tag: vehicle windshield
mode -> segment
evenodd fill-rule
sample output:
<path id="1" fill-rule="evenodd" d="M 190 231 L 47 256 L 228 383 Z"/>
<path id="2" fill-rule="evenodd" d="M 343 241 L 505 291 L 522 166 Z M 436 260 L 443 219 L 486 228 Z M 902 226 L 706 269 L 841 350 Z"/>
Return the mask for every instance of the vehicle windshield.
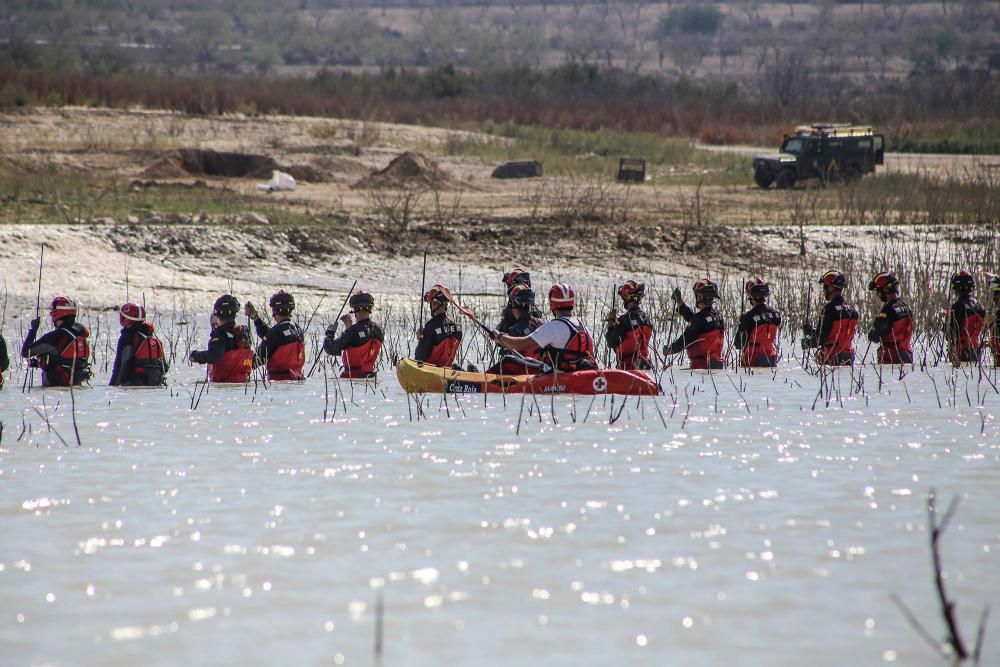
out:
<path id="1" fill-rule="evenodd" d="M 794 154 L 805 154 L 807 151 L 807 144 L 803 139 L 797 138 L 789 138 L 783 148 L 783 152 Z"/>

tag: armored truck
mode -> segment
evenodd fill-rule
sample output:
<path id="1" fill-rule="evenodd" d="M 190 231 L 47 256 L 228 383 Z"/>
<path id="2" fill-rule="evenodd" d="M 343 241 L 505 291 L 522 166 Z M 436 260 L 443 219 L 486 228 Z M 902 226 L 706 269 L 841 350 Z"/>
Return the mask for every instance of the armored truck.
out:
<path id="1" fill-rule="evenodd" d="M 793 135 L 785 135 L 779 154 L 754 157 L 754 180 L 760 188 L 769 188 L 773 182 L 781 189 L 793 188 L 797 181 L 816 178 L 824 183 L 849 182 L 875 171 L 875 166 L 884 163 L 884 135 L 875 133 L 871 127 L 831 123 L 797 127 Z"/>

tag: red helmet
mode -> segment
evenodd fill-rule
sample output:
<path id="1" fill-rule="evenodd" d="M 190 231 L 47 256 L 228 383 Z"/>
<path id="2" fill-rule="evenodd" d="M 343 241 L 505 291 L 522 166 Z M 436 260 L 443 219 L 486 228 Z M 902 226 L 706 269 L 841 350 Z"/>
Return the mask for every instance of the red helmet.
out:
<path id="1" fill-rule="evenodd" d="M 535 293 L 529 286 L 522 284 L 515 284 L 511 290 L 509 295 L 509 299 L 512 304 L 522 310 L 528 310 L 535 302 Z"/>
<path id="2" fill-rule="evenodd" d="M 869 290 L 877 290 L 888 289 L 893 290 L 897 288 L 899 283 L 898 279 L 891 273 L 884 271 L 877 274 L 871 281 L 869 285 Z"/>
<path id="3" fill-rule="evenodd" d="M 120 322 L 123 327 L 128 326 L 133 323 L 144 321 L 146 315 L 144 307 L 130 302 L 127 302 L 120 307 Z"/>
<path id="4" fill-rule="evenodd" d="M 569 309 L 574 307 L 576 295 L 574 289 L 570 286 L 564 283 L 554 285 L 550 288 L 549 295 L 550 305 L 557 309 Z"/>
<path id="5" fill-rule="evenodd" d="M 504 274 L 502 282 L 506 285 L 508 291 L 518 284 L 525 285 L 529 287 L 531 286 L 530 275 L 527 271 L 516 267 L 509 272 Z"/>
<path id="6" fill-rule="evenodd" d="M 50 307 L 50 315 L 53 321 L 55 321 L 67 316 L 75 316 L 77 312 L 77 304 L 73 299 L 63 296 L 57 296 L 52 301 Z"/>
<path id="7" fill-rule="evenodd" d="M 843 290 L 847 287 L 846 277 L 843 273 L 837 270 L 829 270 L 821 276 L 818 282 L 828 288 Z"/>
<path id="8" fill-rule="evenodd" d="M 700 300 L 717 298 L 719 294 L 718 286 L 715 282 L 708 278 L 703 278 L 694 284 L 693 291 L 697 298 Z"/>
<path id="9" fill-rule="evenodd" d="M 645 295 L 645 285 L 634 280 L 628 280 L 618 289 L 618 294 L 625 302 L 641 300 Z"/>
<path id="10" fill-rule="evenodd" d="M 428 303 L 435 304 L 447 304 L 450 300 L 446 292 L 446 288 L 439 284 L 432 286 L 424 296 L 424 298 Z"/>
<path id="11" fill-rule="evenodd" d="M 745 293 L 751 300 L 762 301 L 770 295 L 770 288 L 768 283 L 760 276 L 756 276 L 745 283 Z"/>

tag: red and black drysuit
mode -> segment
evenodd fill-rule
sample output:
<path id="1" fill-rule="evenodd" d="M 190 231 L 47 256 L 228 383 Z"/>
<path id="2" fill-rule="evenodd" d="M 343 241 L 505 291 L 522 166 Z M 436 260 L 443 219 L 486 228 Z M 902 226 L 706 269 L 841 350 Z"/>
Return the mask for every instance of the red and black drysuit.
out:
<path id="1" fill-rule="evenodd" d="M 85 326 L 75 322 L 75 317 L 70 314 L 61 319 L 61 325 L 35 340 L 39 323 L 37 318 L 32 321 L 21 351 L 21 357 L 38 361 L 36 366 L 42 369 L 43 386 L 53 386 L 62 387 L 81 384 L 92 376 L 88 359 L 90 351 L 88 342 L 89 332 Z"/>
<path id="2" fill-rule="evenodd" d="M 10 362 L 8 354 L 8 350 L 5 338 L 0 333 L 0 389 L 3 389 L 4 381 L 3 373 L 7 371 L 10 366 Z"/>
<path id="3" fill-rule="evenodd" d="M 194 351 L 191 355 L 192 360 L 198 363 L 208 363 L 209 381 L 223 383 L 245 383 L 252 373 L 252 361 L 253 353 L 246 328 L 242 326 L 238 326 L 233 322 L 226 322 L 214 329 L 211 334 L 208 349 L 204 351 Z"/>
<path id="4" fill-rule="evenodd" d="M 945 327 L 944 333 L 949 345 L 949 357 L 952 363 L 958 363 L 969 362 L 978 363 L 980 359 L 980 336 L 985 322 L 986 314 L 985 309 L 980 302 L 970 295 L 966 294 L 961 296 L 951 307 Z"/>
<path id="5" fill-rule="evenodd" d="M 910 307 L 898 298 L 886 302 L 874 321 L 871 329 L 868 333 L 868 340 L 879 344 L 877 358 L 879 364 L 908 364 L 913 362 L 913 356 L 911 344 L 913 325 L 913 315 Z"/>
<path id="6" fill-rule="evenodd" d="M 458 325 L 448 318 L 445 312 L 431 318 L 425 325 L 421 333 L 419 341 L 414 352 L 414 360 L 437 366 L 449 367 L 453 364 L 462 340 L 462 332 Z"/>
<path id="7" fill-rule="evenodd" d="M 617 368 L 624 370 L 648 370 L 652 368 L 648 347 L 654 331 L 650 318 L 640 307 L 635 306 L 618 317 L 617 322 L 613 324 L 609 323 L 605 335 L 606 344 L 615 351 L 617 360 Z"/>
<path id="8" fill-rule="evenodd" d="M 688 305 L 681 303 L 676 310 L 689 324 L 680 337 L 664 350 L 665 354 L 672 355 L 686 350 L 689 358 L 691 369 L 723 369 L 724 365 L 722 354 L 724 339 L 724 323 L 721 314 L 711 306 L 702 309 L 696 313 Z"/>
<path id="9" fill-rule="evenodd" d="M 733 343 L 736 349 L 742 350 L 741 359 L 741 365 L 746 368 L 755 367 L 773 368 L 777 365 L 779 357 L 777 348 L 778 332 L 782 322 L 781 315 L 777 310 L 765 303 L 759 303 L 740 317 L 739 323 Z"/>
<path id="10" fill-rule="evenodd" d="M 501 320 L 496 329 L 500 333 L 507 334 L 513 336 L 528 335 L 524 334 L 514 333 L 511 327 L 520 320 L 515 319 L 512 307 L 509 301 L 501 312 Z M 539 322 L 535 328 L 541 324 L 541 312 L 533 305 L 530 307 L 529 316 Z"/>
<path id="11" fill-rule="evenodd" d="M 994 365 L 1000 367 L 1000 308 L 998 310 L 990 330 L 991 333 L 990 338 L 989 345 L 992 351 L 994 359 Z"/>
<path id="12" fill-rule="evenodd" d="M 384 333 L 380 326 L 369 319 L 365 319 L 354 323 L 343 332 L 338 338 L 334 339 L 332 333 L 328 333 L 324 341 L 324 351 L 328 354 L 336 356 L 340 354 L 343 367 L 341 378 L 367 378 L 376 376 L 375 368 L 384 339 Z"/>
<path id="13" fill-rule="evenodd" d="M 526 350 L 520 351 L 520 357 L 512 353 L 505 348 L 501 348 L 502 355 L 499 361 L 485 371 L 492 374 L 515 375 L 534 374 L 539 366 L 535 364 L 526 364 L 524 359 L 541 360 L 541 350 L 536 345 Z M 529 312 L 518 319 L 512 320 L 503 331 L 498 326 L 498 331 L 514 337 L 526 337 L 543 324 L 540 319 Z"/>
<path id="14" fill-rule="evenodd" d="M 857 309 L 851 304 L 845 302 L 842 295 L 837 294 L 828 301 L 823 310 L 820 329 L 804 341 L 804 348 L 819 347 L 816 357 L 818 363 L 824 365 L 853 365 L 854 357 L 853 341 L 859 317 Z"/>
<path id="15" fill-rule="evenodd" d="M 304 335 L 298 326 L 289 320 L 278 322 L 269 327 L 258 317 L 253 322 L 258 337 L 261 341 L 257 349 L 257 357 L 260 363 L 265 363 L 269 379 L 274 381 L 305 380 L 302 370 L 305 362 Z"/>
<path id="16" fill-rule="evenodd" d="M 116 355 L 109 384 L 113 386 L 163 386 L 166 370 L 166 364 L 161 342 L 154 334 L 154 328 L 150 323 L 139 322 L 122 328 L 117 345 Z"/>

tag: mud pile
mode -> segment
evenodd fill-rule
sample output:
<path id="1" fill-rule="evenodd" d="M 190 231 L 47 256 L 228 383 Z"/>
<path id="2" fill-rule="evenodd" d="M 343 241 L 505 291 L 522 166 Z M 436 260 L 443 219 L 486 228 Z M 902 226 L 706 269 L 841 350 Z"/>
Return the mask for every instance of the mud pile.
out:
<path id="1" fill-rule="evenodd" d="M 384 169 L 373 173 L 354 184 L 353 188 L 395 188 L 421 186 L 432 187 L 440 187 L 447 184 L 450 180 L 446 173 L 442 171 L 438 165 L 420 153 L 406 152 L 394 158 Z"/>

